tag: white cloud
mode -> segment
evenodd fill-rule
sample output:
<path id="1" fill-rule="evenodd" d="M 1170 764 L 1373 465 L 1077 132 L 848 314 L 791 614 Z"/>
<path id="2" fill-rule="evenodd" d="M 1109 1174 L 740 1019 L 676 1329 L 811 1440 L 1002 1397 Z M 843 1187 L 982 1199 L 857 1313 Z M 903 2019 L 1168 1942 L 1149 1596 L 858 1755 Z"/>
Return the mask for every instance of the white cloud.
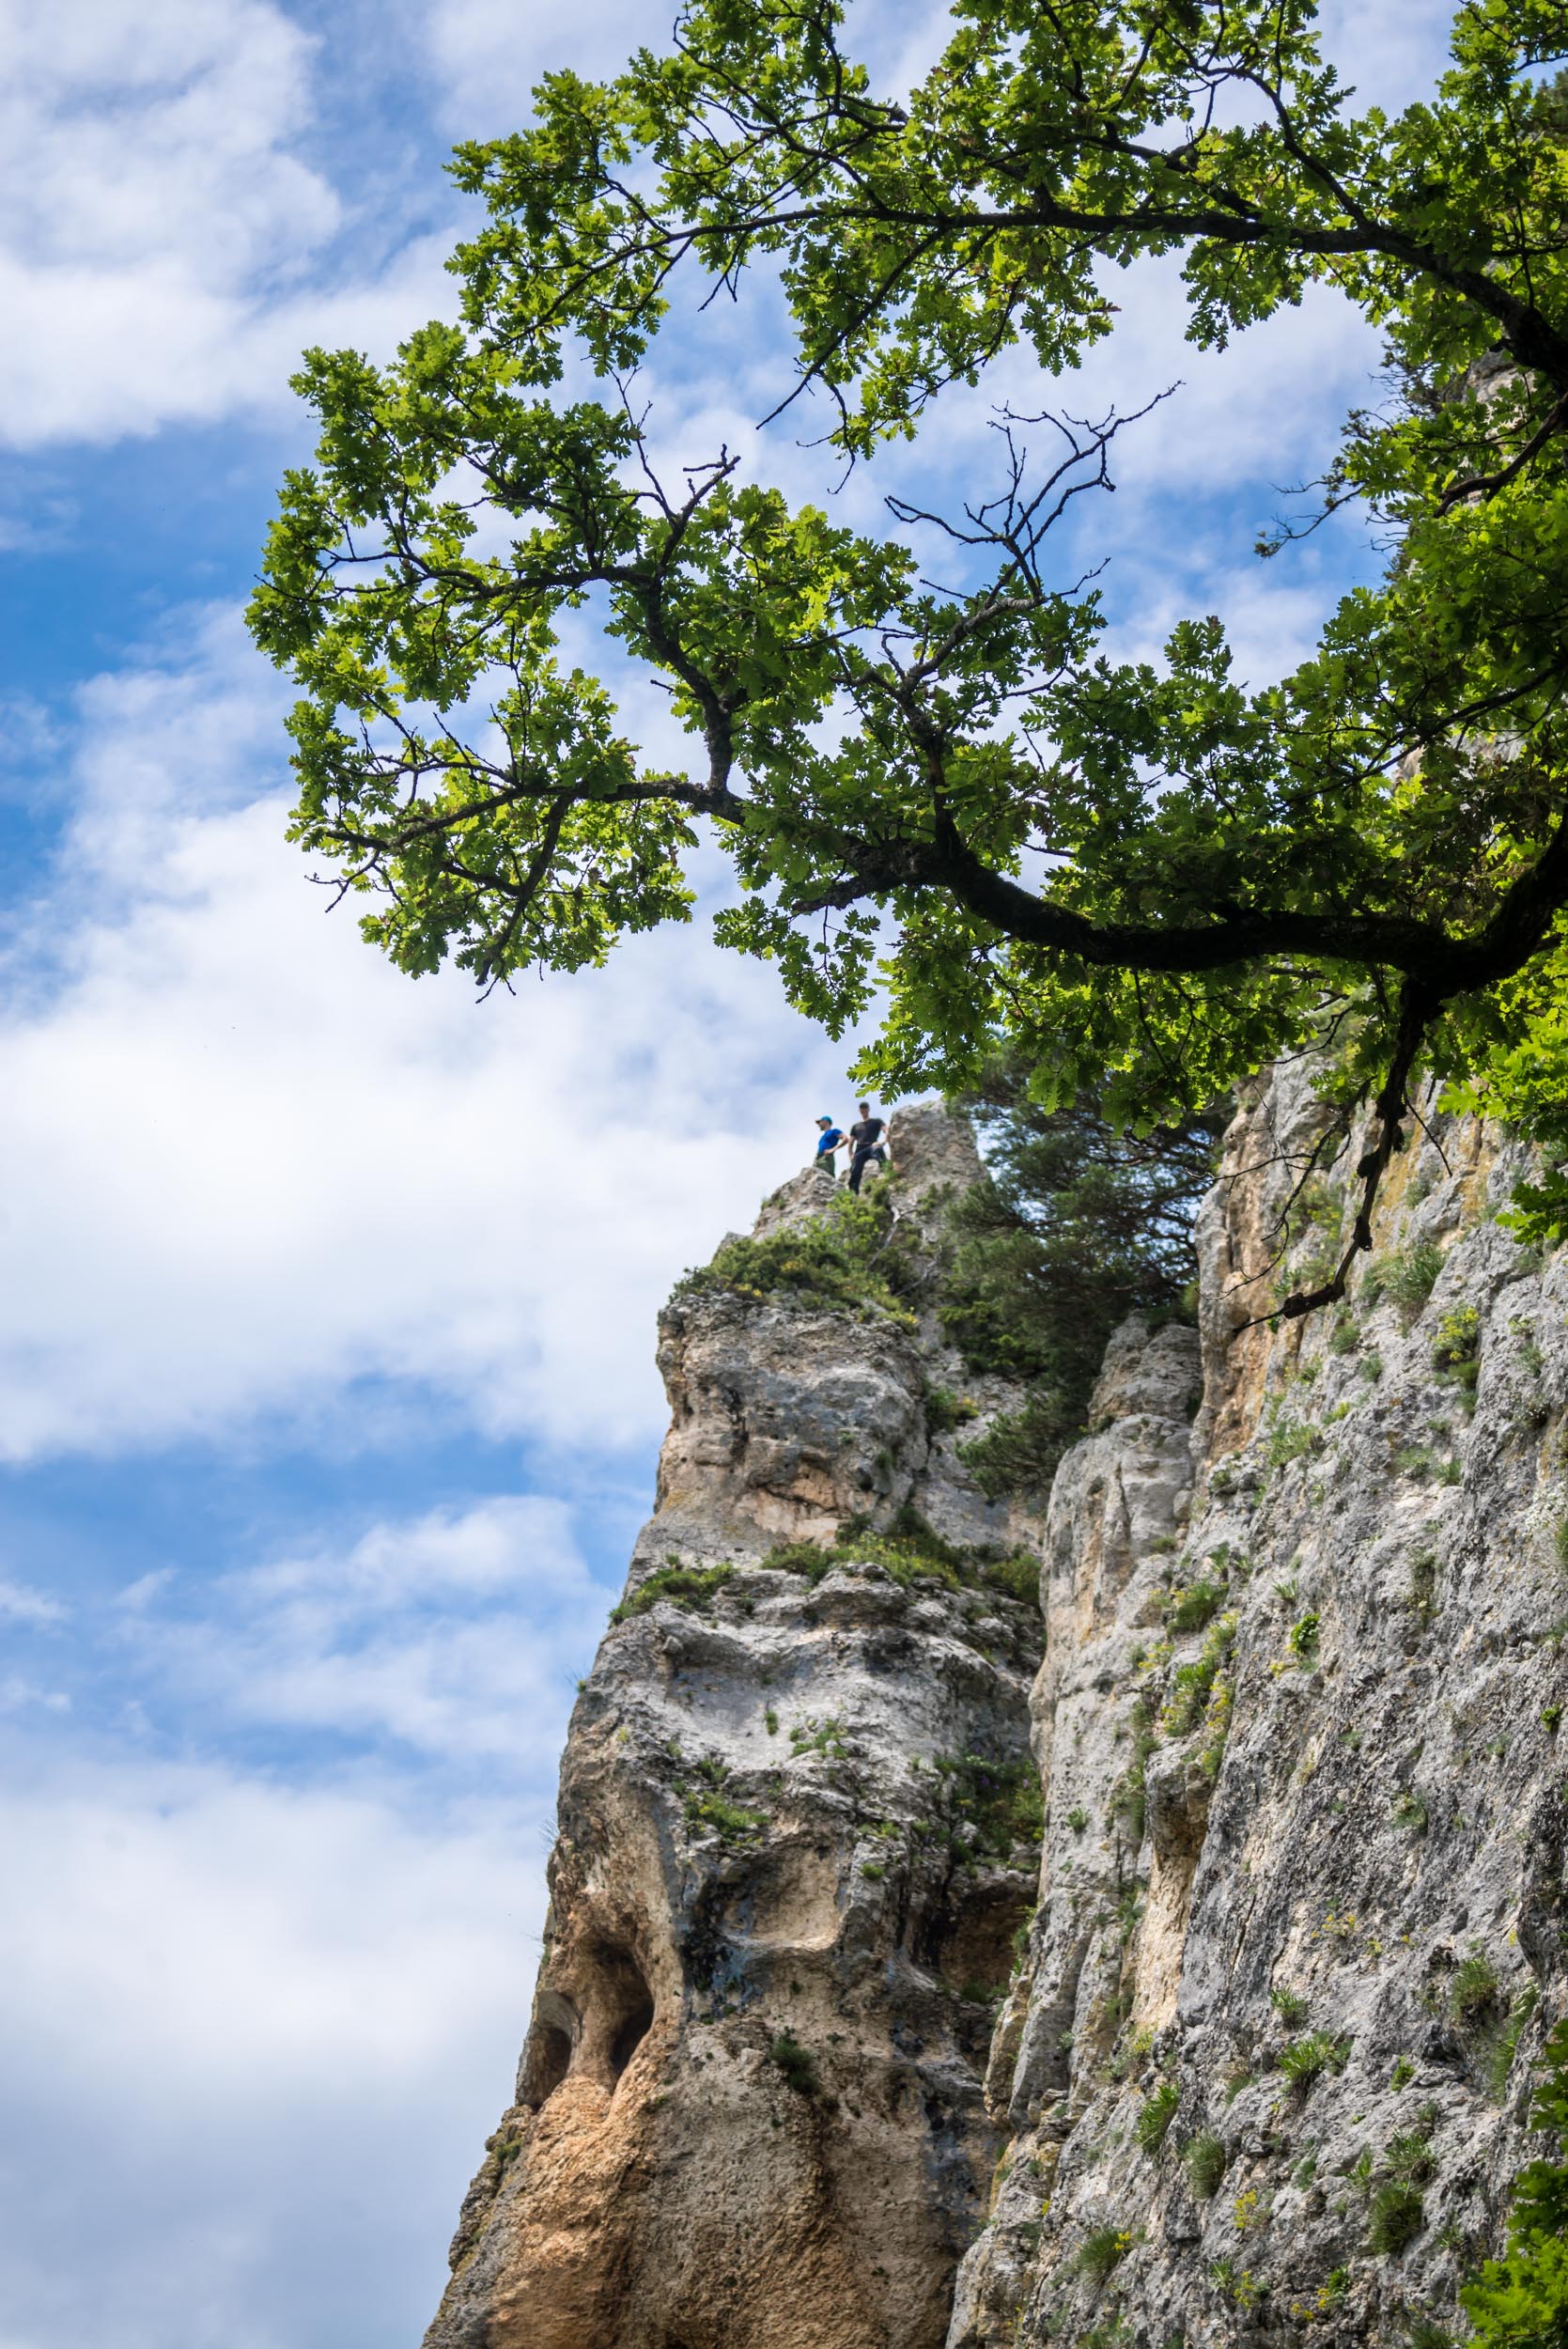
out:
<path id="1" fill-rule="evenodd" d="M 66 1691 L 51 1688 L 19 1674 L 7 1674 L 0 1682 L 0 1716 L 12 1716 L 40 1709 L 47 1713 L 65 1714 L 70 1710 L 70 1699 Z"/>
<path id="2" fill-rule="evenodd" d="M 485 1757 L 492 1785 L 499 1766 L 509 1782 L 550 1780 L 565 1732 L 569 1682 L 603 1621 L 608 1596 L 580 1558 L 566 1506 L 543 1496 L 518 1496 L 372 1528 L 348 1552 L 318 1550 L 203 1582 L 193 1615 L 176 1580 L 148 1596 L 138 1588 L 132 1647 L 143 1684 L 209 1721 L 327 1732 L 334 1740 L 417 1753 L 434 1767 Z"/>
<path id="3" fill-rule="evenodd" d="M 1323 0 L 1321 35 L 1323 50 L 1355 91 L 1354 105 L 1358 112 L 1376 104 L 1392 113 L 1429 94 L 1447 62 L 1449 37 L 1456 12 L 1454 0 Z"/>
<path id="4" fill-rule="evenodd" d="M 440 86 L 442 117 L 457 138 L 498 136 L 520 128 L 530 114 L 531 90 L 546 72 L 569 70 L 590 78 L 613 75 L 641 44 L 665 49 L 676 12 L 673 0 L 650 9 L 644 0 L 594 0 L 586 7 L 569 0 L 536 0 L 523 12 L 510 0 L 437 0 L 421 18 L 429 57 Z"/>
<path id="5" fill-rule="evenodd" d="M 296 151 L 311 116 L 315 43 L 271 0 L 61 0 L 44 11 L 23 0 L 0 0 L 0 301 L 8 327 L 0 356 L 0 443 L 23 449 L 71 439 L 104 440 L 240 412 L 281 413 L 290 401 L 286 381 L 305 343 L 318 339 L 383 346 L 453 299 L 438 263 L 446 240 L 416 240 L 390 258 L 354 265 L 336 247 L 350 220 L 337 190 Z"/>
<path id="6" fill-rule="evenodd" d="M 56 1623 L 62 1620 L 66 1611 L 60 1603 L 40 1591 L 8 1578 L 0 1577 L 0 1620 L 37 1626 Z"/>
<path id="7" fill-rule="evenodd" d="M 0 1802 L 0 1870 L 18 1893 L 0 1919 L 8 2029 L 0 2040 L 0 2165 L 10 2223 L 0 2249 L 0 2339 L 11 2349 L 93 2339 L 112 2349 L 373 2349 L 417 2334 L 443 2282 L 442 2255 L 466 2179 L 507 2094 L 530 1997 L 544 1902 L 541 1868 L 571 1687 L 601 1624 L 606 1594 L 587 1577 L 559 1502 L 524 1495 L 372 1526 L 347 1548 L 299 1550 L 241 1571 L 145 1575 L 108 1607 L 79 1606 L 61 1642 L 88 1699 L 75 1726 L 39 1707 L 39 1690 L 0 1687 L 0 1715 L 9 1714 Z M 265 1750 L 269 1766 L 225 1759 Z"/>
<path id="8" fill-rule="evenodd" d="M 13 956 L 19 987 L 38 956 L 51 957 L 0 1022 L 0 1083 L 9 1105 L 8 1191 L 0 1216 L 0 1444 L 12 1459 L 70 1445 L 106 1448 L 217 1432 L 256 1413 L 280 1412 L 334 1440 L 334 1406 L 353 1380 L 390 1379 L 438 1392 L 487 1431 L 586 1444 L 648 1439 L 663 1418 L 651 1360 L 654 1315 L 674 1274 L 750 1217 L 761 1193 L 801 1160 L 817 1097 L 841 1098 L 844 1053 L 784 1008 L 773 972 L 715 953 L 703 926 L 630 942 L 601 974 L 536 985 L 480 1007 L 458 979 L 413 983 L 388 968 L 309 882 L 270 785 L 279 764 L 278 699 L 228 617 L 194 630 L 188 658 L 100 680 L 86 692 L 75 781 L 85 810 L 62 861 L 60 886 Z"/>
<path id="9" fill-rule="evenodd" d="M 1129 559 L 1118 596 L 1123 614 L 1108 630 L 1104 646 L 1109 658 L 1162 664 L 1164 646 L 1179 620 L 1214 614 L 1224 622 L 1235 680 L 1255 689 L 1283 677 L 1310 655 L 1319 639 L 1326 612 L 1337 599 L 1336 583 L 1314 576 L 1296 581 L 1283 566 L 1213 564 L 1187 568 Z"/>
<path id="10" fill-rule="evenodd" d="M 21 0 L 0 0 L 0 295 L 9 329 L 0 359 L 0 443 L 23 449 L 71 439 L 102 440 L 237 413 L 284 413 L 287 375 L 306 342 L 350 342 L 382 351 L 426 316 L 451 312 L 454 289 L 441 268 L 446 234 L 401 239 L 395 217 L 411 193 L 398 185 L 387 252 L 387 186 L 348 157 L 338 185 L 302 148 L 318 114 L 324 55 L 340 32 L 331 21 L 313 38 L 272 0 L 61 0 L 45 13 Z M 385 36 L 407 63 L 406 80 L 458 136 L 500 133 L 526 118 L 531 87 L 546 69 L 613 72 L 641 40 L 664 41 L 671 23 L 627 0 L 573 8 L 552 0 L 520 16 L 512 0 L 441 0 L 427 8 L 395 7 L 385 17 Z M 1330 10 L 1327 44 L 1369 94 L 1395 101 L 1425 86 L 1440 59 L 1441 8 L 1428 0 L 1415 8 Z M 898 86 L 927 62 L 945 13 L 877 7 L 857 11 L 856 37 Z M 432 171 L 425 200 L 447 204 Z"/>
<path id="11" fill-rule="evenodd" d="M 413 1826 L 386 1799 L 249 1783 L 217 1767 L 91 1768 L 20 1782 L 14 1761 L 0 1805 L 0 1867 L 16 1893 L 0 1918 L 0 1962 L 8 1985 L 0 2079 L 8 2227 L 0 2254 L 0 2321 L 8 2349 L 93 2340 L 111 2349 L 372 2349 L 416 2337 L 444 2280 L 443 2248 L 467 2176 L 505 2097 L 527 2003 L 541 1911 L 534 1809 Z"/>

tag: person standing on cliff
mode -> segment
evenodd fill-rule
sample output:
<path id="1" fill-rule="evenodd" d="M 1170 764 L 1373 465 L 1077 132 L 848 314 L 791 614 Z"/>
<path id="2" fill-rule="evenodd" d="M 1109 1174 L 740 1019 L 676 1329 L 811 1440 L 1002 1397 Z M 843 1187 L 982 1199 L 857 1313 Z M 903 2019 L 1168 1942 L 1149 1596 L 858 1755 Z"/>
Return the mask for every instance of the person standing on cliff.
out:
<path id="1" fill-rule="evenodd" d="M 848 1184 L 851 1192 L 859 1192 L 865 1167 L 874 1160 L 885 1169 L 887 1152 L 882 1139 L 888 1130 L 886 1122 L 873 1115 L 869 1103 L 859 1102 L 860 1120 L 851 1127 L 848 1137 L 852 1154 Z"/>
<path id="2" fill-rule="evenodd" d="M 846 1138 L 829 1116 L 824 1115 L 817 1118 L 818 1139 L 814 1163 L 817 1171 L 832 1182 L 835 1176 L 835 1154 Z"/>

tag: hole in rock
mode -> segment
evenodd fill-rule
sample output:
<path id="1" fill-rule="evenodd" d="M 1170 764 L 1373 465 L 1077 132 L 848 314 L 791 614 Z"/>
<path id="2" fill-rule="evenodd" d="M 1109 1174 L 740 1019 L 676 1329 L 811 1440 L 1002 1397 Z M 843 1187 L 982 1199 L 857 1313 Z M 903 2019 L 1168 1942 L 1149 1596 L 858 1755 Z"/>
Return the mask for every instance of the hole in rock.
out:
<path id="1" fill-rule="evenodd" d="M 652 2023 L 654 2011 L 651 1999 L 645 1992 L 640 2005 L 622 2021 L 612 2041 L 610 2060 L 613 2076 L 618 2081 Z"/>
<path id="2" fill-rule="evenodd" d="M 554 2026 L 548 2026 L 538 2033 L 531 2063 L 530 2102 L 537 2106 L 542 2104 L 566 2077 L 570 2065 L 571 2043 L 566 2031 Z"/>
<path id="3" fill-rule="evenodd" d="M 949 1919 L 939 1946 L 939 1970 L 956 1985 L 972 1986 L 990 1994 L 1005 1985 L 1013 1970 L 1016 1935 L 1028 1912 L 1027 1903 L 1012 1890 L 965 1902 Z"/>
<path id="4" fill-rule="evenodd" d="M 653 1999 L 644 1976 L 635 1957 L 625 1947 L 601 1942 L 584 1953 L 592 1971 L 589 1990 L 591 2033 L 608 2071 L 610 2087 L 616 2086 L 655 2017 Z"/>
<path id="5" fill-rule="evenodd" d="M 541 1993 L 527 2046 L 520 2101 L 536 2111 L 567 2076 L 581 2028 L 575 2008 L 557 1992 Z"/>

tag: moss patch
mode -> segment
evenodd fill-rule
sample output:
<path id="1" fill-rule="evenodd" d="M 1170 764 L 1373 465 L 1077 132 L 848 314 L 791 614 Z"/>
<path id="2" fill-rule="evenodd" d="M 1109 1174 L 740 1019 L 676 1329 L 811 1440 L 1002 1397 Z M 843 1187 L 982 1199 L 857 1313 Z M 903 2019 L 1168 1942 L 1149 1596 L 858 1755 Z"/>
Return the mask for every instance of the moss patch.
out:
<path id="1" fill-rule="evenodd" d="M 610 1622 L 616 1625 L 647 1611 L 658 1601 L 665 1598 L 691 1612 L 710 1602 L 717 1592 L 730 1579 L 735 1570 L 731 1563 L 725 1563 L 704 1569 L 673 1563 L 657 1569 L 630 1595 L 611 1610 Z"/>

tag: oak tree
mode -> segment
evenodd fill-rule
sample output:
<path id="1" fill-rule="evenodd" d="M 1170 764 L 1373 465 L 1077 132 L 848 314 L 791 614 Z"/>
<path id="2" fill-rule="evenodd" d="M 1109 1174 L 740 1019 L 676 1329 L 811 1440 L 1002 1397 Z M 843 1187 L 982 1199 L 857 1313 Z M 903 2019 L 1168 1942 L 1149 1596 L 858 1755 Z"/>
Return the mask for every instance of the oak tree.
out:
<path id="1" fill-rule="evenodd" d="M 414 331 L 392 366 L 316 350 L 297 381 L 321 418 L 318 462 L 287 476 L 251 617 L 260 644 L 296 677 L 297 837 L 371 901 L 365 931 L 411 972 L 453 959 L 488 987 L 536 962 L 565 970 L 600 961 L 618 936 L 688 914 L 695 827 L 706 818 L 733 858 L 739 900 L 717 923 L 726 944 L 775 959 L 791 1000 L 838 1032 L 884 987 L 888 1015 L 860 1070 L 889 1090 L 967 1080 L 998 1045 L 1025 1055 L 1047 1105 L 1094 1090 L 1117 1123 L 1180 1122 L 1282 1051 L 1320 1049 L 1340 1111 L 1371 1101 L 1353 1252 L 1421 1074 L 1462 1085 L 1568 1157 L 1566 558 L 1568 529 L 1568 129 L 1555 70 L 1568 51 L 1565 0 L 1466 0 L 1438 87 L 1396 117 L 1358 106 L 1319 50 L 1311 0 L 955 0 L 945 50 L 913 90 L 888 94 L 852 54 L 837 0 L 686 0 L 670 42 L 605 84 L 551 75 L 530 129 L 458 152 L 458 179 L 486 205 L 485 225 L 455 256 L 463 322 Z M 782 289 L 792 328 L 777 404 L 815 399 L 846 461 L 931 428 L 945 395 L 1019 345 L 1049 384 L 1111 327 L 1106 272 L 1151 257 L 1181 276 L 1191 340 L 1212 348 L 1327 281 L 1381 331 L 1391 376 L 1384 407 L 1350 416 L 1320 498 L 1370 510 L 1389 545 L 1385 575 L 1340 601 L 1312 655 L 1278 686 L 1248 690 L 1213 619 L 1184 621 L 1157 665 L 1108 658 L 1096 596 L 1053 575 L 1051 528 L 1109 470 L 1125 419 L 1008 425 L 997 493 L 940 521 L 970 568 L 952 590 L 922 579 L 902 502 L 877 536 L 739 476 L 730 455 L 658 478 L 635 379 L 688 284 L 737 295 L 760 277 Z M 642 755 L 604 680 L 560 659 L 561 627 L 588 599 L 629 661 L 665 687 L 691 750 L 675 767 Z M 1568 1190 L 1548 1170 L 1529 1212 L 1550 1229 Z M 1347 1258 L 1289 1312 L 1342 1292 Z"/>

